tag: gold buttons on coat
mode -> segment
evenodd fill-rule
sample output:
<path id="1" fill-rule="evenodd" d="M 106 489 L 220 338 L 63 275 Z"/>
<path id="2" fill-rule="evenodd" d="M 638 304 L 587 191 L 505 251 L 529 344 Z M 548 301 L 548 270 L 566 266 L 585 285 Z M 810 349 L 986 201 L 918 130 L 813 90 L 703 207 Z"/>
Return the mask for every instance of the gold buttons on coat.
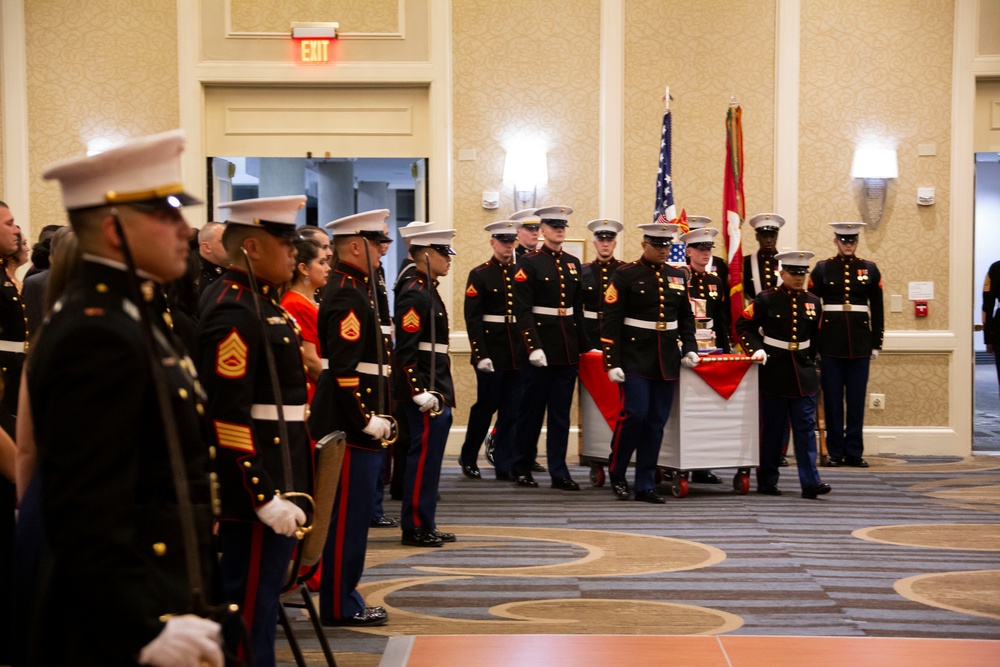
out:
<path id="1" fill-rule="evenodd" d="M 156 556 L 160 557 L 164 556 L 167 550 L 165 543 L 161 542 L 157 542 L 152 545 L 153 552 Z"/>

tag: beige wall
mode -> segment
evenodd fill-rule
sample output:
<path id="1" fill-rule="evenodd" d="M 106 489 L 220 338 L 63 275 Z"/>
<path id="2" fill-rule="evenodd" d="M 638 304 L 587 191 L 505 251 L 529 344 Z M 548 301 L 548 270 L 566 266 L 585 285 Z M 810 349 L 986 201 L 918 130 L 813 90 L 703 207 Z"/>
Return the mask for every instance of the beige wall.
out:
<path id="1" fill-rule="evenodd" d="M 62 224 L 65 220 L 57 185 L 43 181 L 40 176 L 45 167 L 56 160 L 85 154 L 88 140 L 104 139 L 116 142 L 178 127 L 178 95 L 176 10 L 174 2 L 161 0 L 89 0 L 85 12 L 75 0 L 38 0 L 25 3 L 25 27 L 28 69 L 27 73 L 32 226 L 36 230 L 47 224 Z"/>
<path id="2" fill-rule="evenodd" d="M 279 3 L 259 0 L 231 0 L 230 5 L 232 27 L 235 32 L 288 32 L 292 22 L 322 21 L 337 21 L 340 32 L 363 33 L 396 32 L 398 28 L 399 11 L 397 0 L 285 0 Z"/>
<path id="3" fill-rule="evenodd" d="M 723 173 L 725 160 L 726 116 L 731 97 L 735 96 L 743 109 L 744 183 L 747 215 L 771 210 L 773 203 L 775 0 L 732 0 L 698 3 L 682 0 L 628 0 L 625 8 L 625 166 L 624 221 L 627 229 L 652 221 L 665 85 L 672 87 L 672 172 L 677 209 L 713 218 L 713 227 L 721 230 Z M 626 236 L 623 258 L 634 259 L 639 253 L 640 235 L 632 233 Z M 745 249 L 756 249 L 751 233 Z"/>

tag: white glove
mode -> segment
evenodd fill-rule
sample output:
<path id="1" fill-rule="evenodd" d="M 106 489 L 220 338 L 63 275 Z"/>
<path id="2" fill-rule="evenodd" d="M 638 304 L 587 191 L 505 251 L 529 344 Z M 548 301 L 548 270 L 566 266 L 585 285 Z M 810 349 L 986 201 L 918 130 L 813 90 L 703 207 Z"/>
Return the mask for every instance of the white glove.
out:
<path id="1" fill-rule="evenodd" d="M 488 358 L 480 360 L 476 366 L 477 370 L 487 373 L 491 373 L 495 372 L 495 369 L 492 360 Z"/>
<path id="2" fill-rule="evenodd" d="M 150 643 L 143 647 L 139 655 L 139 664 L 157 667 L 198 667 L 206 663 L 214 667 L 223 667 L 223 656 L 219 641 L 220 635 L 220 626 L 216 622 L 192 615 L 170 617 L 161 631 Z"/>
<path id="3" fill-rule="evenodd" d="M 533 366 L 540 367 L 547 367 L 547 361 L 546 356 L 543 349 L 537 349 L 530 353 L 529 357 L 529 361 Z"/>
<path id="4" fill-rule="evenodd" d="M 693 368 L 699 364 L 701 360 L 699 356 L 696 352 L 688 352 L 682 357 L 681 362 L 685 367 L 689 368 Z"/>
<path id="5" fill-rule="evenodd" d="M 607 373 L 609 380 L 614 383 L 623 383 L 625 380 L 625 375 L 623 369 L 619 367 L 608 369 Z"/>
<path id="6" fill-rule="evenodd" d="M 437 411 L 440 409 L 438 399 L 428 392 L 424 392 L 413 396 L 413 401 L 418 405 L 420 412 Z"/>
<path id="7" fill-rule="evenodd" d="M 879 354 L 880 351 L 877 349 L 873 349 L 871 353 L 871 360 L 875 360 L 878 358 Z"/>
<path id="8" fill-rule="evenodd" d="M 306 523 L 306 517 L 302 509 L 292 502 L 276 496 L 272 500 L 256 509 L 257 516 L 278 534 L 290 537 L 294 535 L 297 529 Z"/>
<path id="9" fill-rule="evenodd" d="M 374 414 L 369 420 L 363 431 L 372 436 L 373 439 L 377 440 L 388 439 L 391 435 L 391 423 L 387 420 Z"/>
<path id="10" fill-rule="evenodd" d="M 767 360 L 767 354 L 763 349 L 759 349 L 753 353 L 750 357 L 752 361 L 765 365 Z"/>

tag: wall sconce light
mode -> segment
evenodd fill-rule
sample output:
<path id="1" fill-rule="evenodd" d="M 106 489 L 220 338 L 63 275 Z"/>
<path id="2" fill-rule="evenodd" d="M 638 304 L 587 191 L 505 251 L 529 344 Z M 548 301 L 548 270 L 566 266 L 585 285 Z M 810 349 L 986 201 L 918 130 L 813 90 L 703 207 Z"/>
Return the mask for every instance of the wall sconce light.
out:
<path id="1" fill-rule="evenodd" d="M 538 186 L 547 183 L 547 160 L 545 152 L 541 148 L 526 146 L 509 149 L 506 155 L 503 174 L 503 182 L 513 185 L 515 202 L 518 209 L 536 207 L 537 192 Z"/>
<path id="2" fill-rule="evenodd" d="M 860 148 L 855 150 L 850 177 L 864 179 L 865 192 L 863 217 L 865 222 L 873 226 L 879 222 L 882 216 L 887 192 L 887 180 L 898 178 L 898 167 L 896 151 L 892 149 Z"/>

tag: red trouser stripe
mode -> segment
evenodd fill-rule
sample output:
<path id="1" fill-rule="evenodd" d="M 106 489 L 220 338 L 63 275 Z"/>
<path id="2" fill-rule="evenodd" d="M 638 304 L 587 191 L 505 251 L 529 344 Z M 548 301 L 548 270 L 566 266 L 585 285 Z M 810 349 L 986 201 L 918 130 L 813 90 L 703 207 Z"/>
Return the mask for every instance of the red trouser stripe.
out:
<path id="1" fill-rule="evenodd" d="M 261 552 L 264 524 L 256 521 L 252 526 L 250 552 L 250 558 L 248 570 L 248 576 L 243 603 L 243 618 L 246 628 L 252 628 L 254 615 L 261 563 Z M 244 643 L 240 643 L 239 657 L 245 660 L 244 649 Z"/>
<path id="2" fill-rule="evenodd" d="M 339 499 L 333 570 L 333 610 L 334 618 L 342 618 L 342 583 L 343 551 L 347 519 L 351 457 L 351 447 L 346 447 L 342 464 L 341 477 L 338 491 Z"/>
<path id="3" fill-rule="evenodd" d="M 417 529 L 421 528 L 421 524 L 419 506 L 420 492 L 425 464 L 429 446 L 429 412 L 423 413 L 423 430 L 421 438 L 421 452 L 415 477 L 415 481 L 412 499 L 414 527 Z"/>
<path id="4" fill-rule="evenodd" d="M 626 418 L 624 411 L 624 388 L 622 384 L 618 384 L 620 399 L 619 397 L 620 405 L 619 418 L 616 424 L 611 444 L 611 456 L 609 464 L 609 472 L 615 468 L 619 453 L 619 445 L 622 426 Z"/>

